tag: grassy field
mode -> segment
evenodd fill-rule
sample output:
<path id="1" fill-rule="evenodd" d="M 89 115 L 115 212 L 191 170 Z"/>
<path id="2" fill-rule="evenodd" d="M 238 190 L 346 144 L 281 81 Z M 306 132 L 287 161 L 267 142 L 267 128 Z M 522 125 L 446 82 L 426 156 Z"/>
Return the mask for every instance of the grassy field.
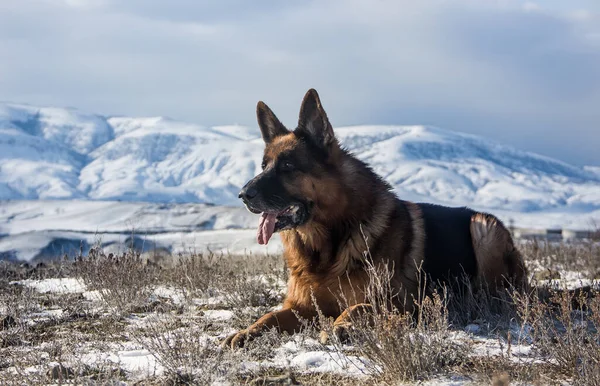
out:
<path id="1" fill-rule="evenodd" d="M 529 296 L 510 294 L 500 300 L 470 293 L 449 296 L 442 289 L 421 304 L 418 319 L 381 307 L 369 328 L 359 320 L 343 342 L 333 336 L 323 344 L 319 338 L 331 330 L 331 321 L 324 317 L 306 325 L 304 332 L 291 336 L 269 332 L 236 352 L 218 345 L 228 334 L 246 327 L 264 313 L 281 305 L 288 273 L 280 256 L 230 256 L 190 254 L 160 258 L 141 256 L 132 250 L 115 257 L 93 248 L 87 256 L 31 265 L 0 262 L 0 385 L 45 384 L 125 384 L 130 385 L 226 384 L 283 385 L 306 384 L 334 385 L 343 384 L 465 384 L 555 384 L 600 385 L 600 301 L 595 290 L 573 291 L 577 287 L 595 285 L 600 277 L 600 245 L 590 242 L 571 244 L 525 242 L 521 244 L 535 289 Z M 373 272 L 372 302 L 382 301 L 386 293 L 386 273 Z"/>

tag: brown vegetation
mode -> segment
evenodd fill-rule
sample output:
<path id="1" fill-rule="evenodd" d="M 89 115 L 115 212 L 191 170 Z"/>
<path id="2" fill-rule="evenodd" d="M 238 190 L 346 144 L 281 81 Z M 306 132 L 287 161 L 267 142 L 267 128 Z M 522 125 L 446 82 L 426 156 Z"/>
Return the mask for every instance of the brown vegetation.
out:
<path id="1" fill-rule="evenodd" d="M 195 255 L 175 256 L 171 263 L 159 266 L 132 251 L 118 256 L 106 255 L 97 248 L 71 261 L 60 261 L 40 267 L 19 266 L 13 263 L 0 263 L 0 384 L 104 384 L 119 381 L 128 384 L 207 384 L 217 381 L 227 381 L 233 384 L 397 384 L 444 377 L 467 383 L 505 384 L 516 381 L 541 384 L 600 384 L 600 300 L 593 288 L 578 294 L 564 290 L 566 278 L 573 284 L 590 284 L 584 280 L 598 278 L 600 263 L 600 245 L 591 243 L 559 244 L 529 242 L 520 246 L 534 280 L 534 290 L 530 296 L 517 295 L 496 299 L 470 293 L 448 295 L 443 289 L 418 305 L 420 312 L 414 317 L 384 306 L 390 288 L 387 273 L 371 267 L 368 300 L 376 312 L 367 318 L 356 312 L 351 328 L 334 331 L 333 320 L 322 316 L 316 324 L 306 323 L 302 332 L 293 336 L 267 333 L 238 351 L 222 350 L 218 345 L 225 336 L 279 305 L 284 294 L 287 271 L 280 256 L 245 256 Z M 326 353 L 347 371 L 322 373 L 307 371 L 281 361 L 284 347 L 296 347 L 301 351 Z M 22 279 L 77 278 L 88 290 L 84 293 L 73 291 L 37 291 Z M 116 353 L 137 350 L 154 358 L 155 367 L 133 371 L 129 365 L 116 359 Z M 331 338 L 327 345 L 319 344 L 319 334 L 323 329 Z M 582 282 L 572 279 L 576 273 L 581 274 Z"/>

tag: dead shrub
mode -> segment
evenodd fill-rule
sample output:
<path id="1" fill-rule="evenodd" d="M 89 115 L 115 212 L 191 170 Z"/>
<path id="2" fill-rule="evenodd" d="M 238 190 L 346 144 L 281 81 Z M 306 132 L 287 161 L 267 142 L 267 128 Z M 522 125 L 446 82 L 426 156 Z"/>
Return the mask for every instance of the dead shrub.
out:
<path id="1" fill-rule="evenodd" d="M 195 385 L 211 384 L 217 380 L 225 378 L 232 370 L 231 365 L 225 359 L 225 351 L 220 349 L 216 343 L 206 338 L 205 335 L 210 327 L 210 323 L 204 320 L 186 320 L 171 314 L 154 314 L 154 319 L 143 328 L 135 331 L 135 339 L 151 353 L 165 370 L 167 377 L 166 384 Z"/>
<path id="2" fill-rule="evenodd" d="M 41 309 L 38 303 L 39 294 L 35 290 L 16 284 L 8 284 L 0 288 L 0 348 L 14 346 L 21 346 L 31 343 L 32 336 L 32 326 L 27 323 L 28 316 Z"/>
<path id="3" fill-rule="evenodd" d="M 526 258 L 526 262 L 533 263 L 537 266 L 541 267 L 545 270 L 549 270 L 548 274 L 551 278 L 555 278 L 556 274 L 566 270 L 588 274 L 592 278 L 600 278 L 600 243 L 594 240 L 575 242 L 558 242 L 546 240 L 542 241 L 535 239 L 521 244 L 520 249 Z"/>
<path id="4" fill-rule="evenodd" d="M 463 362 L 469 353 L 469 346 L 456 339 L 450 327 L 446 293 L 435 291 L 429 296 L 419 295 L 421 299 L 412 299 L 417 309 L 414 314 L 404 313 L 390 299 L 398 298 L 398 294 L 391 284 L 392 272 L 386 265 L 376 266 L 367 258 L 367 269 L 369 273 L 369 284 L 366 291 L 367 301 L 373 308 L 373 313 L 352 318 L 353 327 L 346 331 L 351 342 L 355 343 L 354 347 L 360 356 L 367 359 L 362 365 L 366 366 L 368 372 L 375 375 L 387 383 L 425 379 L 434 374 L 442 374 Z M 335 344 L 339 351 L 344 351 L 338 340 Z"/>
<path id="5" fill-rule="evenodd" d="M 76 275 L 82 279 L 89 290 L 97 290 L 104 302 L 118 316 L 126 315 L 134 311 L 142 312 L 147 308 L 152 307 L 151 296 L 158 281 L 158 268 L 148 265 L 146 261 L 140 257 L 140 253 L 132 249 L 120 255 L 116 256 L 111 253 L 106 255 L 101 248 L 93 247 L 86 256 L 79 256 L 75 261 Z"/>
<path id="6" fill-rule="evenodd" d="M 181 291 L 188 302 L 192 302 L 193 298 L 198 298 L 214 296 L 214 289 L 224 274 L 224 268 L 222 262 L 223 256 L 211 253 L 205 254 L 191 253 L 186 255 L 180 254 L 173 262 L 172 268 L 166 269 L 162 276 L 163 283 L 167 285 L 171 285 Z"/>
<path id="7" fill-rule="evenodd" d="M 161 273 L 161 280 L 163 284 L 172 286 L 182 293 L 186 299 L 191 302 L 195 299 L 206 300 L 212 297 L 221 297 L 226 307 L 234 308 L 245 307 L 272 306 L 281 300 L 280 292 L 286 281 L 286 271 L 284 265 L 278 256 L 237 256 L 211 253 L 203 254 L 192 253 L 188 255 L 180 254 L 170 269 L 164 269 Z"/>
<path id="8" fill-rule="evenodd" d="M 574 383 L 580 385 L 600 385 L 600 297 L 600 292 L 592 289 L 589 294 L 571 290 L 542 288 L 527 296 L 516 297 L 516 301 L 522 323 L 531 326 L 531 338 L 536 349 L 547 364 L 554 367 L 555 371 L 572 378 Z"/>
<path id="9" fill-rule="evenodd" d="M 210 254 L 204 255 L 192 254 L 188 256 L 180 256 L 173 270 L 166 274 L 171 282 L 182 292 L 187 300 L 191 302 L 195 299 L 217 299 L 221 307 L 237 310 L 234 322 L 238 327 L 243 328 L 268 311 L 273 307 L 281 303 L 285 286 L 287 272 L 280 256 L 239 256 Z"/>

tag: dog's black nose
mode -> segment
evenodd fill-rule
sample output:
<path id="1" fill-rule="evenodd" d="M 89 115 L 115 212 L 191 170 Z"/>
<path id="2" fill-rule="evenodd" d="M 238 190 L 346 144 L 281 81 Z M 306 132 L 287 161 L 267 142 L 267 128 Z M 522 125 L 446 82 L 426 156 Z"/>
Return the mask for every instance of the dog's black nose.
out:
<path id="1" fill-rule="evenodd" d="M 244 187 L 240 192 L 238 197 L 246 200 L 250 200 L 254 198 L 258 193 L 258 192 L 255 188 L 251 187 Z"/>

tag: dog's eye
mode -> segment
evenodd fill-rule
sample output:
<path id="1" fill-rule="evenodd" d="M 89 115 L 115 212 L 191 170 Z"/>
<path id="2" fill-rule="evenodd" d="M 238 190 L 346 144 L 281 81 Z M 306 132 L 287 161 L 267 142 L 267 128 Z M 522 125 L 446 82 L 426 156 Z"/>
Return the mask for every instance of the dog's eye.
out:
<path id="1" fill-rule="evenodd" d="M 267 164 L 264 160 L 261 165 L 262 170 L 264 170 L 266 168 Z"/>
<path id="2" fill-rule="evenodd" d="M 287 161 L 283 161 L 280 167 L 282 171 L 290 171 L 294 170 L 294 166 L 291 162 Z"/>

